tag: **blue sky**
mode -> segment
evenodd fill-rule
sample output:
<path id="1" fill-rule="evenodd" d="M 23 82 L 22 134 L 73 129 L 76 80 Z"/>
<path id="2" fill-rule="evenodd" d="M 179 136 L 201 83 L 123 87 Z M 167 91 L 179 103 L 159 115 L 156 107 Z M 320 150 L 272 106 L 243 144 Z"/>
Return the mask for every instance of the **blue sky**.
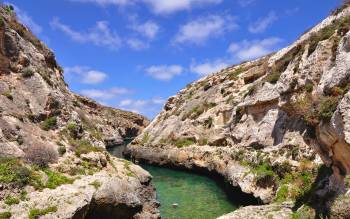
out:
<path id="1" fill-rule="evenodd" d="M 18 17 L 42 40 L 55 52 L 58 62 L 65 70 L 65 78 L 71 90 L 94 99 L 103 104 L 140 113 L 152 119 L 160 110 L 168 97 L 174 95 L 187 84 L 207 74 L 228 66 L 246 60 L 253 59 L 284 47 L 296 40 L 302 33 L 322 20 L 339 4 L 341 0 L 191 0 L 25 0 L 11 0 L 7 2 L 15 5 Z"/>

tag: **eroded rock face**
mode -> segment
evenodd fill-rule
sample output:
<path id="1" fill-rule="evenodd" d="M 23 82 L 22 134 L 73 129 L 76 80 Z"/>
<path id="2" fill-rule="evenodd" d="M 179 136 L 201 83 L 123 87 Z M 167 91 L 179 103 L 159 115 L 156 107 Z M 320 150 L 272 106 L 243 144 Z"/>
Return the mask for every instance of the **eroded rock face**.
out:
<path id="1" fill-rule="evenodd" d="M 13 218 L 28 218 L 33 209 L 42 214 L 44 218 L 159 218 L 158 205 L 154 188 L 150 185 L 151 176 L 139 167 L 125 161 L 110 157 L 104 149 L 108 146 L 115 146 L 135 137 L 148 125 L 149 121 L 143 116 L 128 112 L 103 106 L 89 99 L 70 92 L 63 79 L 63 70 L 56 62 L 54 54 L 24 26 L 18 22 L 11 8 L 1 5 L 0 10 L 0 153 L 1 162 L 9 162 L 9 166 L 1 168 L 10 168 L 7 172 L 2 169 L 0 185 L 0 214 L 2 219 L 4 213 L 11 214 Z M 12 196 L 16 202 L 10 204 L 5 200 Z M 29 179 L 21 183 L 15 183 L 22 178 Z M 14 172 L 19 175 L 12 176 Z M 57 182 L 60 186 L 56 187 Z"/>
<path id="2" fill-rule="evenodd" d="M 128 147 L 129 156 L 138 160 L 163 165 L 170 165 L 194 169 L 198 167 L 213 170 L 225 177 L 234 186 L 239 186 L 242 190 L 259 198 L 265 203 L 290 200 L 306 200 L 305 195 L 309 191 L 317 190 L 316 196 L 322 200 L 322 204 L 315 208 L 328 208 L 335 197 L 348 189 L 342 181 L 349 172 L 350 143 L 349 106 L 350 72 L 349 59 L 350 9 L 346 6 L 338 14 L 330 16 L 291 45 L 274 54 L 227 68 L 194 82 L 169 99 L 163 110 L 142 133 Z M 324 175 L 320 166 L 324 164 L 332 169 L 332 174 Z M 320 213 L 326 214 L 327 210 Z"/>

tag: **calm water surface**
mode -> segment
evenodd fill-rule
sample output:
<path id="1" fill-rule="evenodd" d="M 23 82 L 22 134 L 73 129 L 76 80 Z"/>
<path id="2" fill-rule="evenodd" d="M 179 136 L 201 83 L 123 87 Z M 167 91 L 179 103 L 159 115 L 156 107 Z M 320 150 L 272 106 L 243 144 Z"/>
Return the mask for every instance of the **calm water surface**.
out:
<path id="1" fill-rule="evenodd" d="M 156 187 L 157 193 L 157 198 L 161 205 L 160 209 L 162 218 L 165 219 L 213 219 L 224 214 L 234 211 L 237 207 L 229 199 L 223 190 L 215 181 L 208 177 L 192 173 L 148 165 L 143 165 L 143 168 L 150 172 L 153 177 L 152 183 Z M 124 151 L 126 146 L 122 145 L 107 150 L 116 157 L 123 158 L 122 152 Z M 178 204 L 176 208 L 172 207 L 174 203 Z"/>

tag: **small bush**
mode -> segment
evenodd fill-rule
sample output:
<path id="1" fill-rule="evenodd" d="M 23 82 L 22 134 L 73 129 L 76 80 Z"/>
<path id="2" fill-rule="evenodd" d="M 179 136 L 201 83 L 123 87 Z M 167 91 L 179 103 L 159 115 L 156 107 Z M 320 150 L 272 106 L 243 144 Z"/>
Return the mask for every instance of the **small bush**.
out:
<path id="1" fill-rule="evenodd" d="M 206 122 L 204 122 L 206 127 L 209 128 L 211 128 L 213 125 L 213 119 L 214 118 L 210 117 L 209 118 L 204 121 Z"/>
<path id="2" fill-rule="evenodd" d="M 3 212 L 1 213 L 0 214 L 0 219 L 10 219 L 12 217 L 12 213 L 10 212 Z"/>
<path id="3" fill-rule="evenodd" d="M 325 121 L 329 121 L 331 118 L 334 112 L 336 111 L 339 100 L 338 98 L 334 97 L 326 97 L 321 100 L 319 108 L 319 119 Z"/>
<path id="4" fill-rule="evenodd" d="M 20 200 L 16 197 L 12 196 L 7 196 L 5 199 L 4 203 L 8 205 L 12 205 L 19 204 Z"/>
<path id="5" fill-rule="evenodd" d="M 22 72 L 22 77 L 25 78 L 29 78 L 33 76 L 34 75 L 34 71 L 30 68 L 25 68 Z"/>
<path id="6" fill-rule="evenodd" d="M 309 93 L 311 93 L 313 90 L 313 84 L 311 83 L 306 83 L 305 86 L 306 91 Z"/>
<path id="7" fill-rule="evenodd" d="M 187 139 L 179 139 L 175 141 L 175 145 L 177 148 L 181 148 L 187 146 L 193 145 L 195 142 L 193 140 Z"/>
<path id="8" fill-rule="evenodd" d="M 65 146 L 63 145 L 62 145 L 58 147 L 58 152 L 60 156 L 63 156 L 66 152 L 67 151 Z"/>
<path id="9" fill-rule="evenodd" d="M 141 144 L 144 145 L 148 143 L 150 139 L 150 136 L 148 132 L 145 132 L 142 139 Z"/>
<path id="10" fill-rule="evenodd" d="M 265 82 L 268 82 L 272 84 L 276 84 L 279 79 L 281 75 L 281 73 L 279 72 L 273 72 L 267 75 L 265 80 L 267 81 Z"/>
<path id="11" fill-rule="evenodd" d="M 48 207 L 44 209 L 31 209 L 29 213 L 29 219 L 36 219 L 47 214 L 57 212 L 58 209 L 57 206 L 50 206 L 52 207 Z"/>
<path id="12" fill-rule="evenodd" d="M 208 145 L 208 139 L 206 138 L 202 138 L 198 140 L 198 144 L 201 146 Z"/>
<path id="13" fill-rule="evenodd" d="M 90 185 L 94 187 L 96 189 L 100 188 L 101 184 L 102 183 L 97 180 L 93 181 L 93 182 L 88 185 Z"/>
<path id="14" fill-rule="evenodd" d="M 55 128 L 57 124 L 57 118 L 55 117 L 50 117 L 48 118 L 41 123 L 41 128 L 46 131 L 48 131 Z"/>
<path id="15" fill-rule="evenodd" d="M 58 158 L 58 156 L 57 152 L 53 147 L 39 144 L 37 145 L 35 145 L 28 148 L 26 152 L 26 156 L 25 156 L 28 161 L 39 166 L 39 167 L 44 168 L 48 167 L 48 164 L 56 162 Z"/>
<path id="16" fill-rule="evenodd" d="M 14 99 L 13 96 L 10 91 L 8 91 L 3 93 L 1 94 L 10 100 L 13 100 Z"/>
<path id="17" fill-rule="evenodd" d="M 84 140 L 80 140 L 70 141 L 70 142 L 73 147 L 73 149 L 75 153 L 77 156 L 81 156 L 82 154 L 86 154 L 92 152 L 103 152 L 104 150 L 104 149 L 100 147 L 96 147 L 91 144 L 88 140 L 82 139 Z"/>
<path id="18" fill-rule="evenodd" d="M 11 183 L 21 187 L 29 183 L 31 174 L 31 171 L 21 163 L 21 161 L 15 158 L 1 158 L 0 161 L 0 183 L 10 184 Z"/>

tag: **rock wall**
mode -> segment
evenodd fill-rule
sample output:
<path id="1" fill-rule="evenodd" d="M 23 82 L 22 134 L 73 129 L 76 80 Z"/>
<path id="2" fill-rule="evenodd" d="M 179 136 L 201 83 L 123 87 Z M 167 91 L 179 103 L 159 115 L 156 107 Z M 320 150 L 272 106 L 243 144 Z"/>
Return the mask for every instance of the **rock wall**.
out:
<path id="1" fill-rule="evenodd" d="M 306 199 L 310 192 L 320 200 L 319 206 L 314 206 L 318 214 L 328 214 L 329 205 L 337 195 L 345 191 L 343 179 L 349 173 L 350 141 L 349 111 L 350 83 L 350 8 L 346 5 L 302 36 L 294 43 L 278 52 L 261 58 L 224 69 L 190 84 L 176 95 L 169 98 L 162 111 L 143 132 L 128 147 L 128 154 L 135 159 L 162 165 L 169 164 L 188 168 L 201 167 L 218 172 L 235 186 L 239 186 L 244 192 L 252 194 L 266 203 L 292 201 L 296 203 L 296 209 L 301 202 L 311 204 L 313 197 Z M 332 168 L 331 174 L 324 174 Z"/>
<path id="2" fill-rule="evenodd" d="M 155 190 L 150 183 L 151 177 L 147 172 L 129 162 L 110 157 L 105 150 L 106 147 L 122 144 L 126 141 L 137 136 L 149 123 L 145 117 L 129 112 L 103 106 L 89 99 L 70 92 L 63 79 L 63 71 L 56 61 L 53 52 L 32 34 L 28 28 L 19 23 L 13 10 L 10 6 L 1 5 L 0 10 L 0 218 L 124 218 L 160 218 Z"/>

